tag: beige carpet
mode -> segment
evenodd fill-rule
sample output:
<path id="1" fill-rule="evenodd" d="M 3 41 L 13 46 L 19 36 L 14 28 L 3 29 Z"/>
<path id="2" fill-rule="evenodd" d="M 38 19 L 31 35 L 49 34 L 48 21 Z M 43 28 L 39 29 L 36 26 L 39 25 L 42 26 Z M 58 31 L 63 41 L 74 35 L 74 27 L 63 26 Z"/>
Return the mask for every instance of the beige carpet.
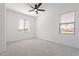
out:
<path id="1" fill-rule="evenodd" d="M 23 40 L 9 43 L 7 45 L 6 51 L 0 54 L 0 55 L 5 56 L 74 56 L 77 55 L 75 56 L 79 55 L 79 49 L 75 48 L 74 48 L 60 44 L 59 44 L 52 42 L 44 40 L 38 39 L 30 39 L 26 40 Z"/>

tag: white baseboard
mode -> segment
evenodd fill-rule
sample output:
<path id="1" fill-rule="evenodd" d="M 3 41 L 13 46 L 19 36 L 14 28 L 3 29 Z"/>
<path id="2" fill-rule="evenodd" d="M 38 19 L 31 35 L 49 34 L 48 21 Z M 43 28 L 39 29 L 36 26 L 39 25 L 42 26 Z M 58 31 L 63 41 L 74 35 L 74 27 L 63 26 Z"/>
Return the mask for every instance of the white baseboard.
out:
<path id="1" fill-rule="evenodd" d="M 37 37 L 31 37 L 29 38 L 25 38 L 17 40 L 7 42 L 7 44 L 12 43 L 19 41 L 28 40 L 29 39 L 33 39 Z"/>
<path id="2" fill-rule="evenodd" d="M 74 48 L 79 49 L 79 47 L 77 47 L 65 44 L 58 42 L 50 40 L 42 39 L 38 37 L 38 39 L 45 40 L 51 42 L 58 43 L 56 44 L 61 44 L 67 46 Z"/>

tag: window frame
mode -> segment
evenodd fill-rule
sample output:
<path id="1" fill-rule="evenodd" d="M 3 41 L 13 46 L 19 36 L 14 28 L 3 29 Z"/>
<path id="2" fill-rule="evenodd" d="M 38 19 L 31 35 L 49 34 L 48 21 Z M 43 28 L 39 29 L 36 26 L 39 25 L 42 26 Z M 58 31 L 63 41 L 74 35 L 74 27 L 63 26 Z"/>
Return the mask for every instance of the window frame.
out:
<path id="1" fill-rule="evenodd" d="M 26 31 L 26 26 L 25 28 L 26 24 L 26 23 L 24 22 L 29 21 L 30 24 L 30 21 L 25 19 L 21 19 L 19 20 L 18 21 L 18 31 L 20 32 L 29 32 L 31 28 L 29 24 L 29 29 L 27 26 L 28 30 Z M 20 25 L 19 24 L 20 20 L 23 20 L 23 25 L 24 29 L 19 29 Z"/>
<path id="2" fill-rule="evenodd" d="M 60 15 L 59 20 L 59 33 L 62 34 L 75 34 L 75 26 L 76 20 L 75 22 L 76 16 L 76 12 L 75 11 L 69 11 L 71 12 L 64 13 Z M 70 22 L 62 23 L 60 22 L 61 18 L 62 15 L 72 13 L 73 12 L 74 14 L 74 22 Z M 74 29 L 73 28 L 74 32 L 72 33 L 62 33 L 61 30 L 61 25 L 63 24 L 73 24 L 74 26 L 73 25 Z"/>

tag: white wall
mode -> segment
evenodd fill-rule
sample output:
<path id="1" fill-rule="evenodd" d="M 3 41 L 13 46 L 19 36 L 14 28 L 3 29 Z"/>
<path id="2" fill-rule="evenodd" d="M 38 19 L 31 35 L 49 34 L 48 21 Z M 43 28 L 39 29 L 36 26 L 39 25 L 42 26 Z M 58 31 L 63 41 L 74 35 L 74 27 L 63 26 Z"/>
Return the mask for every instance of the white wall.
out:
<path id="1" fill-rule="evenodd" d="M 5 38 L 5 5 L 1 3 L 0 4 L 0 52 L 4 51 L 6 47 L 6 46 L 5 43 L 6 45 Z"/>
<path id="2" fill-rule="evenodd" d="M 45 12 L 40 14 L 37 20 L 38 20 L 37 23 L 37 36 L 41 39 L 43 39 L 55 42 L 60 43 L 66 45 L 68 45 L 74 47 L 79 48 L 79 4 L 45 4 L 46 11 Z M 70 11 L 75 11 L 76 13 L 76 17 L 75 22 L 76 20 L 75 29 L 75 35 L 65 34 L 59 34 L 59 19 L 60 15 L 67 12 L 72 12 Z"/>
<path id="3" fill-rule="evenodd" d="M 13 11 L 12 11 L 8 9 L 6 11 L 6 21 L 7 19 L 6 23 L 7 31 L 6 29 L 7 36 L 7 40 L 5 41 L 9 42 L 23 39 L 31 38 L 36 36 L 36 19 L 37 18 L 26 15 Z M 31 30 L 32 31 L 28 32 L 23 33 L 25 32 L 19 32 L 18 29 L 18 20 L 23 19 L 21 18 L 28 20 L 30 20 L 31 26 Z"/>

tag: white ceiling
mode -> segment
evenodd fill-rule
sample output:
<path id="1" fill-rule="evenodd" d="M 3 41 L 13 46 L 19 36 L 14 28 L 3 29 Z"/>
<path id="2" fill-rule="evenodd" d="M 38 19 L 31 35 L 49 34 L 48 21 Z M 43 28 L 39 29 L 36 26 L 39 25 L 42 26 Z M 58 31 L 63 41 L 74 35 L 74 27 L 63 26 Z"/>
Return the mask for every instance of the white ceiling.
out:
<path id="1" fill-rule="evenodd" d="M 6 8 L 11 10 L 25 14 L 30 15 L 36 17 L 39 15 L 37 14 L 33 11 L 34 12 L 29 12 L 27 11 L 33 9 L 27 5 L 29 4 L 27 3 L 6 3 L 5 6 L 6 4 Z M 42 8 L 44 9 L 44 4 L 43 4 L 39 7 Z M 35 4 L 33 3 L 28 3 L 33 6 Z"/>

